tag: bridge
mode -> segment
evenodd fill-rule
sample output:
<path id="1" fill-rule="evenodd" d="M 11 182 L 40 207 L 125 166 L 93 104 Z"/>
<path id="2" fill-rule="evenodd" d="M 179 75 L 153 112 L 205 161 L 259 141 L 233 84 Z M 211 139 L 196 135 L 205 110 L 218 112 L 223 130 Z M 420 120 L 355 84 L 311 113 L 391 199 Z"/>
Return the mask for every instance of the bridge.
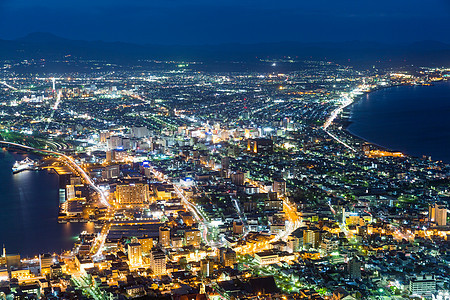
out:
<path id="1" fill-rule="evenodd" d="M 88 174 L 70 157 L 64 154 L 55 151 L 35 148 L 29 146 L 11 142 L 4 141 L 0 141 L 0 144 L 9 148 L 14 148 L 22 150 L 33 151 L 58 156 L 61 160 L 72 168 L 72 169 L 77 171 L 84 180 L 94 191 L 98 193 L 100 202 L 107 207 L 112 206 L 108 202 L 102 190 L 98 188 Z"/>

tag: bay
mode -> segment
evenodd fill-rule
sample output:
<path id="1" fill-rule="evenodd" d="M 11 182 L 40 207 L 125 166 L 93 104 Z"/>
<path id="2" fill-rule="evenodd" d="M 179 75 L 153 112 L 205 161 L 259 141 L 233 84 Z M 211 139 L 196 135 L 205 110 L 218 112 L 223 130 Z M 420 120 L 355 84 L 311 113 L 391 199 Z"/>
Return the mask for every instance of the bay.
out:
<path id="1" fill-rule="evenodd" d="M 450 82 L 440 82 L 432 86 L 401 86 L 388 88 L 370 93 L 364 96 L 353 105 L 351 109 L 350 125 L 346 129 L 351 133 L 373 143 L 392 150 L 398 150 L 410 155 L 420 157 L 424 155 L 429 156 L 433 159 L 450 163 Z"/>
<path id="2" fill-rule="evenodd" d="M 40 158 L 31 154 L 0 150 L 0 246 L 5 245 L 7 254 L 19 254 L 23 257 L 33 257 L 41 253 L 60 253 L 64 250 L 70 250 L 79 233 L 84 230 L 92 231 L 93 223 L 75 223 L 59 224 L 57 220 L 59 209 L 59 200 L 58 196 L 59 186 L 58 175 L 50 173 L 46 170 L 36 171 L 23 171 L 13 175 L 11 168 L 16 160 L 22 160 L 27 156 L 35 160 Z"/>

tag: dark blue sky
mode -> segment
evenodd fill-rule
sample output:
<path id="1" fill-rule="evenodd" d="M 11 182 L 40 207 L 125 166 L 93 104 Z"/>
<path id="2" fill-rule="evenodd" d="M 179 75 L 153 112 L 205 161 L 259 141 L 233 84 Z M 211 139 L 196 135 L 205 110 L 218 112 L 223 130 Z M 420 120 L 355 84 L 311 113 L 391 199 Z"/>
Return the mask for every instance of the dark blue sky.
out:
<path id="1" fill-rule="evenodd" d="M 210 0 L 108 0 L 0 0 L 0 38 L 12 39 L 24 36 L 32 32 L 48 32 L 71 39 L 118 41 L 141 43 L 190 44 L 236 42 L 246 43 L 280 41 L 302 41 L 306 42 L 363 40 L 364 41 L 405 42 L 427 40 L 450 42 L 450 0 L 273 0 Z"/>

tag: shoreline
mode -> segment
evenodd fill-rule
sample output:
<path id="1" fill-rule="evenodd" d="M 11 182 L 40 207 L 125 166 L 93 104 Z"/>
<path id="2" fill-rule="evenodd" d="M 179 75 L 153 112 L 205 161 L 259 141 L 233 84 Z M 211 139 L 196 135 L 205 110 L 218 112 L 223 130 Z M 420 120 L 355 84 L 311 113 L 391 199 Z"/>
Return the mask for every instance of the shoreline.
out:
<path id="1" fill-rule="evenodd" d="M 388 146 L 384 146 L 377 143 L 371 141 L 366 138 L 353 133 L 348 129 L 350 125 L 354 123 L 351 119 L 352 112 L 354 105 L 361 101 L 363 98 L 376 92 L 386 90 L 397 87 L 414 87 L 414 85 L 397 84 L 397 85 L 376 88 L 357 97 L 355 97 L 354 101 L 343 109 L 339 116 L 339 123 L 344 128 L 340 129 L 353 138 L 362 142 L 367 143 L 376 147 L 381 150 L 393 152 L 400 152 L 406 156 L 411 158 L 418 159 L 422 159 L 431 157 L 431 160 L 437 162 L 441 162 L 445 164 L 450 164 L 450 162 L 439 160 L 432 159 L 431 154 L 422 154 L 423 158 L 419 156 L 410 154 L 400 150 L 397 150 L 393 148 Z M 450 82 L 450 80 L 444 80 L 437 83 L 446 83 Z M 432 86 L 430 87 L 436 86 L 433 84 L 425 86 Z"/>
<path id="2" fill-rule="evenodd" d="M 20 250 L 16 251 L 13 249 L 12 251 L 8 251 L 8 244 L 10 244 L 12 240 L 0 240 L 6 248 L 6 256 L 19 255 L 21 260 L 31 260 L 39 256 L 39 254 L 46 253 L 55 253 L 60 254 L 66 251 L 70 251 L 75 244 L 74 240 L 70 242 L 71 248 L 67 248 L 63 245 L 68 242 L 68 238 L 81 234 L 84 230 L 85 223 L 80 222 L 73 225 L 68 225 L 72 227 L 66 236 L 62 235 L 57 237 L 58 242 L 53 247 L 49 247 L 49 249 L 30 253 L 26 250 L 24 252 Z M 46 198 L 46 203 L 52 203 L 48 205 L 54 205 L 58 206 L 56 215 L 51 214 L 50 218 L 54 221 L 46 224 L 46 229 L 55 233 L 60 232 L 67 232 L 67 224 L 63 224 L 58 221 L 59 205 L 56 204 L 59 203 L 58 194 L 56 197 Z M 37 158 L 42 165 L 42 160 L 46 155 L 38 151 L 14 148 L 9 148 L 3 147 L 1 152 L 6 152 L 13 156 L 15 161 L 18 159 L 14 156 L 23 157 L 31 157 L 33 160 Z M 59 186 L 60 174 L 53 169 L 47 168 L 40 168 L 37 170 L 25 170 L 18 173 L 14 173 L 8 169 L 8 174 L 13 178 L 17 175 L 29 173 L 33 173 L 33 176 L 40 176 L 49 174 L 57 176 L 57 189 Z M 43 200 L 36 196 L 32 200 L 31 202 L 38 202 Z M 48 241 L 42 241 L 42 246 L 48 245 Z M 34 225 L 40 227 L 40 222 Z M 27 211 L 32 208 L 26 207 Z M 18 231 L 18 229 L 13 229 L 13 231 Z M 32 245 L 31 241 L 28 245 Z M 32 247 L 36 249 L 40 247 Z M 49 224 L 52 227 L 48 228 Z M 32 225 L 30 229 L 34 228 Z"/>

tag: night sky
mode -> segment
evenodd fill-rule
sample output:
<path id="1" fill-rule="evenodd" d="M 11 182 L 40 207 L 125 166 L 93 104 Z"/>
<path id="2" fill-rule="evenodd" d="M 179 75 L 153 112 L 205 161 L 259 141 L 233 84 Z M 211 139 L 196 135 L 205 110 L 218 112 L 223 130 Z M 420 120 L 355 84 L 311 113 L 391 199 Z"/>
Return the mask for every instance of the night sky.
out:
<path id="1" fill-rule="evenodd" d="M 354 40 L 386 42 L 406 42 L 432 40 L 450 43 L 450 0 L 276 0 L 272 1 L 264 0 L 136 0 L 41 0 L 0 0 L 0 39 L 15 39 L 33 32 L 47 32 L 71 39 L 115 41 L 160 44 L 190 44 L 239 42 L 244 43 L 287 41 L 314 42 L 323 41 L 350 41 Z"/>

